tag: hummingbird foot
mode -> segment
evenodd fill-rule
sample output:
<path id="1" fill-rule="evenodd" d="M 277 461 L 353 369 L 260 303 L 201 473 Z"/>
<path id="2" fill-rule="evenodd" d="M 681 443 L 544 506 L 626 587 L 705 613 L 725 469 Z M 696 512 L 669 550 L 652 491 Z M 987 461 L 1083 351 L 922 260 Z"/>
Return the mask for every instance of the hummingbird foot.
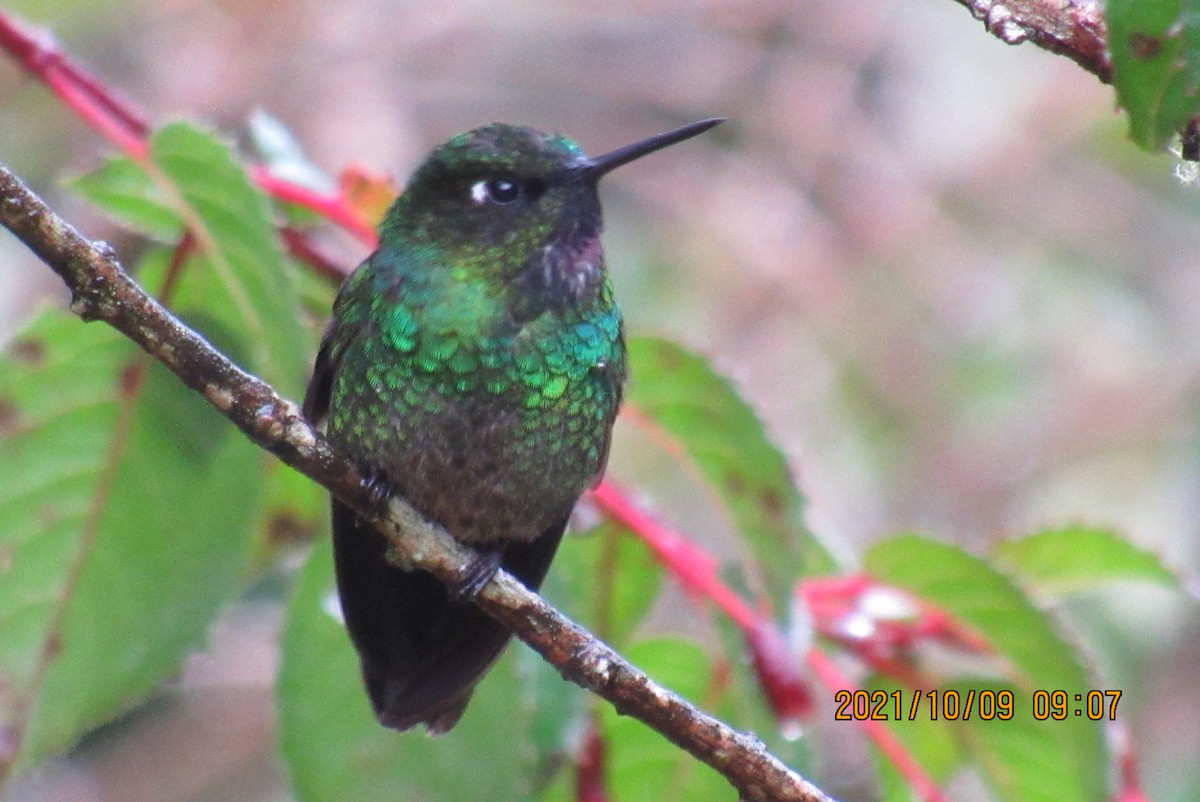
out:
<path id="1" fill-rule="evenodd" d="M 471 602 L 485 586 L 491 581 L 501 564 L 502 554 L 499 549 L 491 549 L 481 552 L 463 567 L 455 581 L 447 586 L 452 600 L 461 603 Z"/>
<path id="2" fill-rule="evenodd" d="M 370 504 L 374 507 L 381 508 L 385 506 L 390 498 L 394 494 L 391 481 L 384 471 L 366 466 L 360 465 L 360 472 L 364 478 L 360 483 L 368 495 Z"/>

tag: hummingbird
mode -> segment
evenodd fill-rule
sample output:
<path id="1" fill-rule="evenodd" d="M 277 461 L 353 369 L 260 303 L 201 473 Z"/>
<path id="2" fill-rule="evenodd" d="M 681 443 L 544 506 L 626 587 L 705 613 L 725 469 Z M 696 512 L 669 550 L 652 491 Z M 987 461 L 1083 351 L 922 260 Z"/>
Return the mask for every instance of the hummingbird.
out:
<path id="1" fill-rule="evenodd" d="M 603 260 L 598 180 L 614 168 L 702 133 L 724 120 L 701 120 L 590 159 L 573 140 L 522 126 L 492 123 L 454 137 L 430 152 L 379 225 L 379 247 L 342 283 L 302 407 L 307 419 L 324 424 L 328 441 L 360 465 L 374 491 L 400 497 L 479 555 L 455 587 L 389 556 L 390 543 L 347 505 L 332 499 L 332 532 L 336 580 L 343 618 L 360 659 L 363 682 L 380 724 L 401 731 L 423 724 L 431 735 L 446 733 L 459 721 L 475 688 L 508 643 L 511 633 L 470 601 L 501 566 L 534 591 L 541 586 L 579 496 L 600 481 L 627 371 L 622 319 Z"/>

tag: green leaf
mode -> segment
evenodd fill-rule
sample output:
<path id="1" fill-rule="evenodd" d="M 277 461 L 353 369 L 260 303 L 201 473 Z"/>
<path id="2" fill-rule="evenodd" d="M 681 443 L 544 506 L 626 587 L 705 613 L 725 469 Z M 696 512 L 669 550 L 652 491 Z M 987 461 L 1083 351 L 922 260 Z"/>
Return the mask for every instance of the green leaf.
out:
<path id="1" fill-rule="evenodd" d="M 112 157 L 93 172 L 74 178 L 68 184 L 81 195 L 121 223 L 150 238 L 169 243 L 177 242 L 183 233 L 183 224 L 160 185 L 155 183 L 143 168 L 127 157 Z"/>
<path id="2" fill-rule="evenodd" d="M 572 765 L 580 731 L 584 724 L 592 697 L 580 687 L 566 680 L 539 655 L 530 649 L 515 645 L 512 650 L 522 687 L 521 698 L 524 709 L 529 712 L 527 746 L 523 746 L 519 757 L 531 780 L 530 784 L 535 796 L 541 798 L 541 791 L 565 774 L 563 768 Z"/>
<path id="3" fill-rule="evenodd" d="M 419 729 L 402 734 L 381 727 L 372 714 L 360 678 L 358 661 L 341 622 L 330 612 L 336 608 L 329 543 L 318 543 L 302 571 L 288 612 L 282 647 L 282 663 L 278 684 L 281 744 L 295 793 L 301 802 L 336 802 L 383 799 L 460 802 L 521 798 L 528 781 L 521 771 L 524 761 L 521 745 L 528 743 L 529 713 L 512 651 L 524 647 L 515 644 L 480 684 L 461 722 L 449 733 L 434 740 Z"/>
<path id="4" fill-rule="evenodd" d="M 1158 556 L 1137 547 L 1111 530 L 1078 525 L 1071 525 L 1060 529 L 1046 530 L 1030 536 L 1001 543 L 994 550 L 993 555 L 998 565 L 1041 594 L 1054 597 L 1091 590 L 1113 581 L 1145 581 L 1176 588 L 1181 586 L 1181 578 L 1165 567 Z"/>
<path id="5" fill-rule="evenodd" d="M 697 760 L 636 719 L 619 715 L 610 705 L 603 705 L 601 716 L 602 736 L 606 739 L 608 763 L 607 779 L 612 798 L 620 800 L 704 800 L 734 800 L 736 796 L 727 781 L 713 769 Z M 639 642 L 626 650 L 626 657 L 661 685 L 700 705 L 710 695 L 714 674 L 711 660 L 698 645 L 683 639 L 662 637 Z"/>
<path id="6" fill-rule="evenodd" d="M 271 462 L 266 467 L 266 489 L 261 521 L 257 528 L 263 538 L 260 550 L 264 559 L 277 557 L 281 549 L 291 548 L 295 543 L 315 540 L 318 535 L 326 530 L 329 516 L 326 491 L 307 477 L 281 462 Z"/>
<path id="7" fill-rule="evenodd" d="M 173 184 L 183 206 L 180 211 L 206 257 L 205 265 L 221 278 L 218 291 L 205 299 L 205 309 L 226 310 L 251 345 L 249 369 L 267 378 L 282 393 L 293 398 L 303 385 L 308 369 L 308 338 L 302 324 L 301 308 L 294 275 L 285 260 L 266 197 L 255 188 L 228 145 L 211 134 L 184 123 L 172 123 L 159 130 L 151 140 L 151 154 L 156 164 Z"/>
<path id="8" fill-rule="evenodd" d="M 1200 109 L 1197 87 L 1200 82 L 1200 0 L 1108 0 L 1106 11 L 1113 65 L 1113 80 L 1120 103 L 1129 113 L 1131 138 L 1148 151 L 1161 149 Z"/>
<path id="9" fill-rule="evenodd" d="M 1026 695 L 1036 690 L 1064 689 L 1070 694 L 1086 692 L 1092 688 L 1073 647 L 1057 633 L 1048 616 L 1033 605 L 1008 578 L 983 561 L 958 548 L 907 534 L 878 544 L 869 551 L 864 564 L 876 579 L 902 587 L 936 604 L 982 633 L 1011 667 L 1014 680 Z M 1105 798 L 1106 751 L 1099 723 L 1080 720 L 1033 722 L 1030 706 L 1017 702 L 1021 733 L 1008 742 L 989 730 L 974 755 L 996 789 L 1008 800 L 1056 800 L 1060 802 L 1099 802 Z M 1019 755 L 1037 752 L 1039 760 L 1020 760 Z M 1010 721 L 994 724 L 998 728 L 1014 723 Z"/>
<path id="10" fill-rule="evenodd" d="M 202 400 L 113 331 L 54 311 L 42 314 L 20 334 L 0 364 L 0 550 L 4 557 L 0 586 L 0 730 L 17 735 L 19 767 L 70 746 L 83 733 L 143 699 L 162 679 L 175 673 L 187 652 L 201 643 L 212 616 L 237 585 L 259 501 L 262 454 Z"/>
<path id="11" fill-rule="evenodd" d="M 1063 787 L 1055 784 L 1066 779 L 1073 767 L 1060 764 L 1072 755 L 1070 747 L 1074 737 L 1088 730 L 1100 731 L 1099 723 L 1085 721 L 1039 721 L 1034 718 L 1030 694 L 1024 689 L 992 681 L 957 682 L 948 688 L 957 691 L 964 700 L 970 690 L 999 693 L 1007 689 L 1013 693 L 1014 714 L 1010 720 L 995 718 L 986 721 L 974 715 L 954 728 L 963 744 L 979 762 L 987 778 L 1001 799 L 1013 802 L 1061 802 L 1065 800 L 1082 799 L 1104 802 L 1108 799 L 1105 767 L 1102 762 L 1093 777 L 1068 781 Z"/>
<path id="12" fill-rule="evenodd" d="M 888 727 L 931 780 L 941 786 L 962 765 L 964 758 L 961 741 L 953 727 L 954 723 L 929 715 L 928 705 L 918 707 L 914 716 L 912 706 L 915 690 L 884 677 L 874 676 L 864 689 L 868 693 L 879 690 L 889 693 L 889 698 L 883 710 L 888 719 Z M 874 754 L 884 798 L 888 802 L 918 802 L 922 797 L 900 773 L 895 764 L 876 749 Z M 900 703 L 899 716 L 894 705 L 897 693 Z"/>
<path id="13" fill-rule="evenodd" d="M 804 555 L 813 545 L 802 521 L 803 499 L 796 487 L 784 456 L 769 438 L 761 421 L 728 380 L 716 373 L 705 359 L 670 341 L 651 337 L 634 337 L 629 342 L 632 378 L 627 391 L 627 400 L 638 412 L 671 438 L 712 489 L 755 556 L 777 610 L 787 609 L 794 582 L 804 568 Z"/>
<path id="14" fill-rule="evenodd" d="M 543 594 L 571 617 L 582 622 L 607 642 L 620 650 L 649 612 L 661 589 L 663 568 L 642 543 L 617 524 L 605 523 L 585 532 L 567 535 L 543 587 Z"/>
<path id="15" fill-rule="evenodd" d="M 648 614 L 661 589 L 663 569 L 642 543 L 615 524 L 607 522 L 585 532 L 566 536 L 543 587 L 543 595 L 572 618 L 582 623 L 620 651 Z M 565 757 L 579 728 L 590 695 L 573 684 L 565 681 L 529 650 L 522 650 L 520 664 L 534 712 L 531 729 L 535 769 L 554 765 Z"/>

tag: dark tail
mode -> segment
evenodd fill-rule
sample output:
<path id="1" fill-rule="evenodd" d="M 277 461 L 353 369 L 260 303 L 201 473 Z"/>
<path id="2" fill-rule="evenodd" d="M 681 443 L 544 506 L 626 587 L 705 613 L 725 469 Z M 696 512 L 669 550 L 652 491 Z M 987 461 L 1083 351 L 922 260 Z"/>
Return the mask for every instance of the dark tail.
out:
<path id="1" fill-rule="evenodd" d="M 381 534 L 361 522 L 356 513 L 335 499 L 333 503 L 333 540 L 338 589 L 346 625 L 361 660 L 363 679 L 376 714 L 382 725 L 402 731 L 424 722 L 430 734 L 441 734 L 452 728 L 462 715 L 476 685 L 504 649 L 511 632 L 473 604 L 452 601 L 443 582 L 425 571 L 404 571 L 387 562 L 388 543 Z M 532 542 L 504 545 L 500 564 L 533 590 L 540 587 L 566 526 L 566 517 Z"/>

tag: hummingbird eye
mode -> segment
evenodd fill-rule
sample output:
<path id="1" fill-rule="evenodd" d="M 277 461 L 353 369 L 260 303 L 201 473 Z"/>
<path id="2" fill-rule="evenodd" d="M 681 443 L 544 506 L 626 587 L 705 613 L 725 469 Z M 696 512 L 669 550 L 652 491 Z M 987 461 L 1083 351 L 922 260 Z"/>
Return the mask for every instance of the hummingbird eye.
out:
<path id="1" fill-rule="evenodd" d="M 471 187 L 471 197 L 478 204 L 489 202 L 499 205 L 509 205 L 516 201 L 522 194 L 522 186 L 514 180 L 507 178 L 496 178 L 477 182 Z"/>

